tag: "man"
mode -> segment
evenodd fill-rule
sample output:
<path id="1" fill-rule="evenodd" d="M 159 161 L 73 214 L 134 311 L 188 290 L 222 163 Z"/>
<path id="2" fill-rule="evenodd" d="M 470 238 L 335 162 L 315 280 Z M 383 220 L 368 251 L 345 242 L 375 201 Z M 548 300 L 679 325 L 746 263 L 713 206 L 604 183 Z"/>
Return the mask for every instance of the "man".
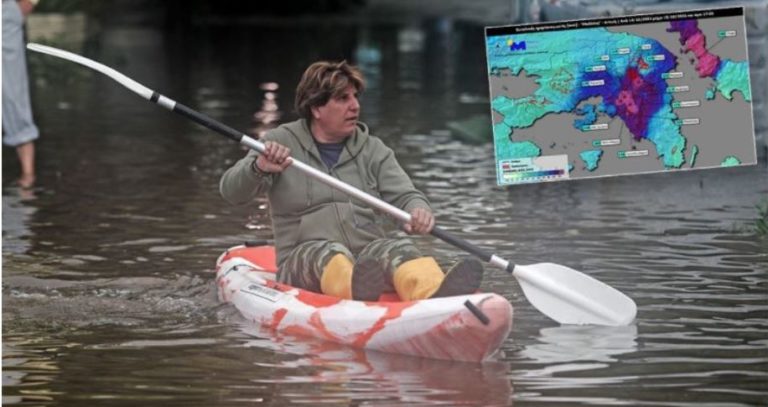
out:
<path id="1" fill-rule="evenodd" d="M 297 287 L 342 298 L 370 301 L 377 299 L 383 290 L 394 289 L 403 301 L 476 292 L 482 278 L 482 267 L 477 260 L 465 259 L 444 274 L 433 257 L 424 257 L 409 239 L 389 239 L 376 222 L 376 213 L 362 203 L 296 170 L 288 170 L 293 156 L 307 164 L 410 213 L 412 221 L 402 227 L 409 234 L 428 234 L 435 224 L 428 200 L 414 185 L 395 158 L 393 151 L 369 133 L 366 125 L 358 121 L 360 112 L 358 96 L 364 88 L 362 72 L 346 63 L 316 62 L 305 71 L 297 88 L 295 106 L 301 119 L 269 131 L 264 138 L 266 150 L 260 155 L 252 151 L 224 173 L 220 185 L 221 194 L 229 202 L 241 205 L 266 192 L 269 199 L 278 260 L 278 281 Z"/>
<path id="2" fill-rule="evenodd" d="M 32 11 L 38 0 L 3 0 L 2 7 L 2 118 L 3 140 L 5 144 L 16 148 L 21 167 L 21 174 L 18 183 L 21 188 L 31 188 L 35 181 L 35 167 L 34 163 L 35 155 L 34 141 L 39 135 L 38 129 L 33 122 L 29 95 L 23 26 L 25 17 Z"/>

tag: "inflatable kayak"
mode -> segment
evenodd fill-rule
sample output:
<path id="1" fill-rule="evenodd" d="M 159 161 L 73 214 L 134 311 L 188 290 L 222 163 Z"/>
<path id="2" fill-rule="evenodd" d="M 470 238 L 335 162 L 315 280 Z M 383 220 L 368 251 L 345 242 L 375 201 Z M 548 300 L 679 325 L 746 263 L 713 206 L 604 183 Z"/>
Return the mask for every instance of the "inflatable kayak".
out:
<path id="1" fill-rule="evenodd" d="M 314 337 L 355 347 L 429 358 L 478 362 L 486 360 L 496 353 L 511 331 L 512 319 L 512 306 L 506 299 L 494 293 L 485 293 L 412 301 L 400 301 L 395 293 L 384 293 L 378 301 L 367 302 L 341 299 L 289 286 L 275 281 L 276 266 L 274 246 L 235 246 L 219 256 L 216 266 L 216 278 L 220 300 L 233 304 L 246 319 L 262 327 L 282 334 Z"/>

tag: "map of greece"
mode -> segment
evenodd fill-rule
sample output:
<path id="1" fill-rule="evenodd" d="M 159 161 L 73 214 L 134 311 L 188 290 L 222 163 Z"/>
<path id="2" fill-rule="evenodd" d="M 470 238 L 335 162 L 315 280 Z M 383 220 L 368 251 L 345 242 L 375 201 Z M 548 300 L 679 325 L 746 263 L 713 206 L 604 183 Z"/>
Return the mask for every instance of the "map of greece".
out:
<path id="1" fill-rule="evenodd" d="M 688 169 L 755 164 L 756 158 L 743 8 L 729 8 L 518 26 L 487 28 L 486 40 L 498 185 Z"/>

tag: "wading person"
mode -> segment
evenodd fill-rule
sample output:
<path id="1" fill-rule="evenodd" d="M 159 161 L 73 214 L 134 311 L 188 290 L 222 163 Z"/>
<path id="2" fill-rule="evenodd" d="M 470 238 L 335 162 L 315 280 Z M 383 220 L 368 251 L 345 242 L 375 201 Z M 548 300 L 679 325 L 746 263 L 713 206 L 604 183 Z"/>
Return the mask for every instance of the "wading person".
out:
<path id="1" fill-rule="evenodd" d="M 379 139 L 369 134 L 367 126 L 359 121 L 360 107 L 358 96 L 364 88 L 362 72 L 347 63 L 316 62 L 305 71 L 296 90 L 295 107 L 301 118 L 269 131 L 263 139 L 266 149 L 263 155 L 252 151 L 225 172 L 220 183 L 221 195 L 232 204 L 244 204 L 265 193 L 269 200 L 278 261 L 278 281 L 297 287 L 347 299 L 376 300 L 383 290 L 395 290 L 403 301 L 471 293 L 477 290 L 482 278 L 482 265 L 475 259 L 464 259 L 445 275 L 434 258 L 426 256 L 407 238 L 389 238 L 377 223 L 374 211 L 358 201 L 296 170 L 287 170 L 292 156 L 317 169 L 408 212 L 413 220 L 402 227 L 408 234 L 428 234 L 435 224 L 428 200 L 414 185 L 397 161 L 392 150 Z"/>
<path id="2" fill-rule="evenodd" d="M 34 140 L 38 138 L 39 132 L 33 120 L 29 94 L 24 37 L 24 18 L 31 12 L 38 0 L 3 0 L 2 5 L 2 121 L 3 143 L 16 148 L 21 167 L 21 174 L 18 183 L 21 188 L 31 188 L 35 181 L 35 168 L 34 161 L 35 155 Z"/>

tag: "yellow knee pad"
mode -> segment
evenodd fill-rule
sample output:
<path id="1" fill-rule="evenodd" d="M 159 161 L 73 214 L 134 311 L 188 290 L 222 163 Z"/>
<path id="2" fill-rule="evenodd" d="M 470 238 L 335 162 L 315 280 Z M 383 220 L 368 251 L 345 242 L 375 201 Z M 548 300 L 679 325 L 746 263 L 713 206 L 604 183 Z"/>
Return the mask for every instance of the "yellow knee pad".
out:
<path id="1" fill-rule="evenodd" d="M 395 271 L 393 278 L 393 282 L 395 289 L 401 300 L 406 301 L 422 299 L 428 298 L 436 292 L 440 286 L 444 278 L 444 274 L 437 262 L 433 257 L 420 257 L 401 264 Z"/>
<path id="2" fill-rule="evenodd" d="M 339 253 L 332 257 L 323 269 L 321 277 L 321 289 L 322 293 L 328 295 L 346 299 L 352 299 L 352 283 L 353 261 L 343 254 Z"/>

